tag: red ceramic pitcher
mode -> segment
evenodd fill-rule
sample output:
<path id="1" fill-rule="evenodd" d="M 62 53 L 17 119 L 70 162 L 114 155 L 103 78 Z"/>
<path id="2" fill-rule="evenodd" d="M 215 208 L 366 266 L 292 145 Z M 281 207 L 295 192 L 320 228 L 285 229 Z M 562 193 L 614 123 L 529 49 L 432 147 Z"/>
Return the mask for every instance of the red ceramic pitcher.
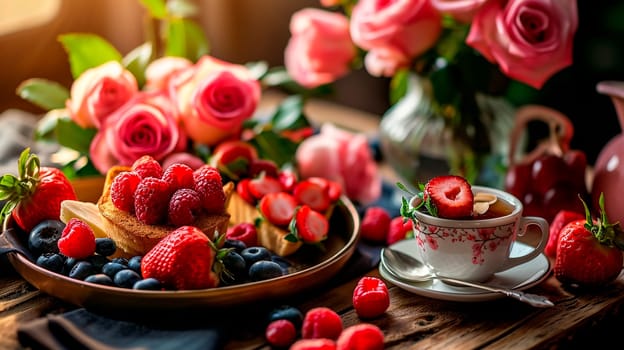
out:
<path id="1" fill-rule="evenodd" d="M 598 208 L 598 201 L 601 193 L 605 193 L 605 210 L 608 220 L 613 223 L 617 221 L 624 225 L 624 202 L 621 197 L 623 192 L 624 182 L 624 134 L 620 133 L 608 142 L 600 152 L 595 163 L 595 171 L 591 191 L 593 208 Z M 597 92 L 610 96 L 614 105 L 622 130 L 624 130 L 624 82 L 618 81 L 605 81 L 597 83 Z"/>

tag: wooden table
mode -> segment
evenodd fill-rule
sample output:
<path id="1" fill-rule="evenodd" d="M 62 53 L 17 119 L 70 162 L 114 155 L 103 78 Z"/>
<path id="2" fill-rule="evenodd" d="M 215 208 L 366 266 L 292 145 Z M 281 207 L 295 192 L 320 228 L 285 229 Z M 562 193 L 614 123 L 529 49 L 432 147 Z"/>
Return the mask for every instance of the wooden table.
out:
<path id="1" fill-rule="evenodd" d="M 303 311 L 318 306 L 330 307 L 341 315 L 345 327 L 362 322 L 370 322 L 380 327 L 384 332 L 386 349 L 551 349 L 556 348 L 569 349 L 603 345 L 610 341 L 616 344 L 620 339 L 618 332 L 623 319 L 621 309 L 624 304 L 624 277 L 620 276 L 613 284 L 600 290 L 586 291 L 566 291 L 553 276 L 527 291 L 548 296 L 556 305 L 551 308 L 539 309 L 505 298 L 483 302 L 454 302 L 431 299 L 407 292 L 388 283 L 391 300 L 390 307 L 383 316 L 370 320 L 359 320 L 351 304 L 353 289 L 360 276 L 329 288 L 321 286 L 308 294 L 299 296 L 291 302 Z M 64 312 L 74 307 L 37 291 L 12 270 L 6 268 L 0 272 L 0 349 L 21 349 L 16 336 L 17 329 L 20 324 L 47 314 Z M 378 122 L 378 117 L 330 104 L 316 103 L 310 104 L 308 113 L 314 121 L 335 121 L 350 128 L 373 132 Z M 226 345 L 225 349 L 270 349 L 263 340 L 262 325 L 256 325 L 258 331 L 237 338 Z M 378 268 L 374 268 L 366 275 L 379 276 Z M 279 303 L 291 303 L 289 299 Z"/>

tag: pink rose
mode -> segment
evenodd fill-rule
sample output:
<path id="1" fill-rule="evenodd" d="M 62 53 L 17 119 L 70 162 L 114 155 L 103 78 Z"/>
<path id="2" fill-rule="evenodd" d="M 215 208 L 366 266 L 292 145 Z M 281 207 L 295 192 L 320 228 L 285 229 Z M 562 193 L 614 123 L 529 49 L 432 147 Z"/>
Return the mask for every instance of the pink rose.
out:
<path id="1" fill-rule="evenodd" d="M 94 138 L 90 147 L 90 157 L 97 170 L 104 174 L 112 165 L 130 165 L 137 159 L 144 155 L 150 155 L 160 161 L 172 153 L 184 150 L 186 146 L 186 137 L 181 131 L 175 119 L 171 104 L 166 95 L 160 93 L 140 92 L 136 97 L 126 103 L 108 118 Z"/>
<path id="2" fill-rule="evenodd" d="M 291 37 L 285 50 L 284 63 L 289 74 L 296 82 L 305 87 L 312 88 L 335 81 L 349 72 L 351 63 L 356 55 L 356 49 L 351 40 L 349 32 L 349 22 L 347 17 L 342 14 L 311 8 L 305 8 L 293 14 L 290 23 Z"/>
<path id="3" fill-rule="evenodd" d="M 152 61 L 146 68 L 145 72 L 146 80 L 146 90 L 162 90 L 168 87 L 170 78 L 178 72 L 184 69 L 191 67 L 194 64 L 189 60 L 183 57 L 165 56 Z"/>
<path id="4" fill-rule="evenodd" d="M 245 66 L 222 61 L 210 56 L 203 56 L 193 67 L 180 71 L 170 79 L 170 93 L 177 106 L 177 111 L 183 127 L 188 136 L 195 142 L 209 145 L 213 145 L 229 137 L 236 136 L 240 133 L 243 122 L 251 117 L 256 110 L 261 94 L 261 87 L 259 82 Z"/>
<path id="5" fill-rule="evenodd" d="M 451 16 L 455 19 L 461 22 L 465 23 L 469 23 L 477 12 L 481 7 L 487 0 L 431 0 L 433 7 L 437 9 L 440 13 L 447 14 Z"/>
<path id="6" fill-rule="evenodd" d="M 373 49 L 366 54 L 365 59 L 365 67 L 368 73 L 377 77 L 392 77 L 399 69 L 408 67 L 410 63 L 410 59 L 404 55 L 404 53 L 391 47 L 383 47 L 381 48 Z"/>
<path id="7" fill-rule="evenodd" d="M 342 185 L 344 192 L 349 198 L 362 204 L 371 203 L 380 197 L 381 193 L 382 179 L 369 147 L 365 135 L 351 133 L 336 127 L 331 124 L 324 124 L 321 128 L 320 133 L 307 138 L 299 145 L 295 156 L 298 172 L 302 178 L 321 176 L 337 182 Z"/>
<path id="8" fill-rule="evenodd" d="M 539 89 L 554 74 L 572 63 L 573 38 L 578 26 L 577 5 L 575 0 L 563 0 L 559 1 L 543 0 L 493 0 L 486 3 L 474 18 L 469 34 L 466 40 L 467 44 L 477 50 L 491 62 L 498 64 L 503 72 L 510 77 Z"/>
<path id="9" fill-rule="evenodd" d="M 111 61 L 97 67 L 86 70 L 72 83 L 70 94 L 70 98 L 66 103 L 67 108 L 73 121 L 83 128 L 88 128 L 92 127 L 99 128 L 103 123 L 106 118 L 118 108 L 130 99 L 138 92 L 138 85 L 134 76 L 119 63 L 115 61 Z"/>
<path id="10" fill-rule="evenodd" d="M 361 48 L 368 51 L 384 47 L 389 47 L 402 53 L 410 59 L 421 54 L 430 48 L 434 46 L 441 33 L 441 18 L 439 13 L 433 8 L 428 0 L 399 0 L 395 1 L 375 0 L 361 0 L 353 7 L 350 30 L 354 43 Z"/>

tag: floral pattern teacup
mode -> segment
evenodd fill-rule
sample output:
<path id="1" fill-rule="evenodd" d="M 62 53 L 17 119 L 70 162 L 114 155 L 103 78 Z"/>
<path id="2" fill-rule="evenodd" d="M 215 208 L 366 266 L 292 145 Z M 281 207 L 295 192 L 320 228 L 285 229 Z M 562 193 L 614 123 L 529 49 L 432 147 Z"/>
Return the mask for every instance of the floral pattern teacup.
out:
<path id="1" fill-rule="evenodd" d="M 505 270 L 525 263 L 539 256 L 543 251 L 548 240 L 549 228 L 548 222 L 544 218 L 532 216 L 522 216 L 523 208 L 522 203 L 514 196 L 503 191 L 491 188 L 476 186 L 472 186 L 473 193 L 488 193 L 511 204 L 512 208 L 511 212 L 501 216 L 483 219 L 467 219 L 463 220 L 449 219 L 435 217 L 421 211 L 413 211 L 413 218 L 415 241 L 418 247 L 419 258 L 440 276 L 449 277 L 473 281 L 484 281 L 492 277 L 494 273 Z M 529 226 L 537 226 L 540 234 L 539 242 L 535 248 L 521 256 L 510 256 L 512 247 L 518 236 L 524 236 Z"/>

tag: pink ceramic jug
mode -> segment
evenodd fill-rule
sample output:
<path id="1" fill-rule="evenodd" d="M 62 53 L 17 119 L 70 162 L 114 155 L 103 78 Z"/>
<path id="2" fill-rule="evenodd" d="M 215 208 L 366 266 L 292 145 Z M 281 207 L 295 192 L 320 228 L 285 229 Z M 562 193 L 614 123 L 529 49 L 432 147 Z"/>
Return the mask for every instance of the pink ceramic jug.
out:
<path id="1" fill-rule="evenodd" d="M 599 196 L 603 191 L 605 195 L 605 210 L 608 220 L 613 223 L 618 221 L 624 226 L 624 201 L 622 201 L 622 196 L 624 184 L 624 134 L 620 133 L 608 142 L 600 152 L 595 163 L 595 171 L 591 189 L 592 203 L 595 212 L 597 213 Z M 604 81 L 597 84 L 597 92 L 610 96 L 614 105 L 622 130 L 624 130 L 624 82 L 616 81 Z"/>

